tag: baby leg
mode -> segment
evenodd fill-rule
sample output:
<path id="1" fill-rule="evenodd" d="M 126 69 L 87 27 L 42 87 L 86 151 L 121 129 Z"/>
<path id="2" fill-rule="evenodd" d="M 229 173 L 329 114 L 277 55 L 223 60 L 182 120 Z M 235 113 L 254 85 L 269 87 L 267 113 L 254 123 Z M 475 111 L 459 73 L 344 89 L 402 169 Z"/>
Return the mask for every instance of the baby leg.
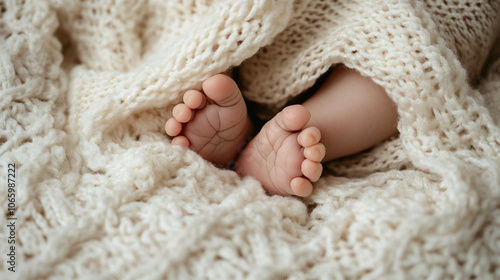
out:
<path id="1" fill-rule="evenodd" d="M 397 123 L 398 117 L 396 105 L 387 95 L 384 89 L 367 77 L 363 77 L 360 73 L 344 66 L 340 66 L 332 72 L 318 91 L 303 104 L 311 113 L 311 118 L 308 125 L 318 127 L 322 135 L 321 143 L 325 144 L 326 150 L 325 161 L 357 153 L 373 146 L 397 134 Z"/>

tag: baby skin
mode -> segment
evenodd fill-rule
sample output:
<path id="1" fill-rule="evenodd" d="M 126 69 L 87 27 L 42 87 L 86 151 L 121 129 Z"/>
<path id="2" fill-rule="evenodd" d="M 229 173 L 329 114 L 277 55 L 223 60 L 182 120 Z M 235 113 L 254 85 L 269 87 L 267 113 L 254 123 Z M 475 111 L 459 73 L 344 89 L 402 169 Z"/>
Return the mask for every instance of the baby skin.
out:
<path id="1" fill-rule="evenodd" d="M 254 127 L 248 116 L 246 105 L 241 92 L 233 79 L 223 74 L 214 75 L 202 83 L 202 91 L 189 90 L 183 94 L 183 102 L 173 108 L 172 117 L 165 124 L 166 133 L 173 138 L 172 144 L 191 148 L 207 160 L 219 166 L 225 166 L 236 159 L 235 170 L 240 176 L 251 176 L 257 179 L 269 193 L 283 195 L 309 196 L 313 190 L 313 183 L 319 179 L 322 173 L 322 162 L 357 153 L 385 140 L 397 133 L 397 108 L 382 88 L 366 77 L 353 70 L 339 65 L 327 78 L 318 90 L 302 104 L 288 106 L 267 122 L 252 140 L 243 148 L 244 143 L 253 133 Z"/>

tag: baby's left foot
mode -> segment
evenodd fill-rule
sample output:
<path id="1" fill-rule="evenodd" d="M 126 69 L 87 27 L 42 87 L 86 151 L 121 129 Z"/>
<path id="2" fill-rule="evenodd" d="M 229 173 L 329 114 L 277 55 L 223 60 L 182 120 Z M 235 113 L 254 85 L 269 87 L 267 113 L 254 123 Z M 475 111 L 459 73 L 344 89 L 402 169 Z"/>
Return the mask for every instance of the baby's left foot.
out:
<path id="1" fill-rule="evenodd" d="M 250 142 L 237 159 L 236 172 L 242 176 L 252 176 L 259 180 L 265 189 L 271 193 L 283 195 L 295 195 L 303 197 L 309 196 L 313 190 L 312 183 L 318 180 L 322 172 L 321 162 L 325 155 L 325 146 L 319 142 L 321 135 L 319 129 L 315 127 L 305 128 L 311 116 L 309 111 L 302 105 L 294 105 L 286 108 L 278 114 L 264 126 L 257 136 Z"/>

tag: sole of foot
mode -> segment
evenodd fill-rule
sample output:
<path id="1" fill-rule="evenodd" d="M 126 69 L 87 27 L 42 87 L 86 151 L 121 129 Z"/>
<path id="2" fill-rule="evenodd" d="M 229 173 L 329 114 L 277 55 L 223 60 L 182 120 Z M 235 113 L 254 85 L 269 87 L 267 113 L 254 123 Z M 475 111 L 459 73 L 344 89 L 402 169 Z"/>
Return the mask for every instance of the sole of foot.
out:
<path id="1" fill-rule="evenodd" d="M 172 137 L 172 144 L 190 148 L 212 163 L 217 165 L 224 166 L 235 159 L 238 155 L 239 150 L 251 133 L 252 125 L 247 114 L 247 109 L 242 94 L 234 80 L 222 73 L 211 77 L 203 82 L 202 87 L 203 91 L 189 90 L 183 94 L 183 103 L 178 104 L 173 108 L 172 117 L 165 123 L 165 132 Z"/>
<path id="2" fill-rule="evenodd" d="M 268 122 L 257 135 L 245 148 L 238 158 L 235 168 L 236 172 L 242 176 L 251 176 L 259 180 L 268 193 L 283 195 L 294 195 L 302 197 L 309 196 L 313 190 L 313 183 L 319 179 L 323 170 L 321 162 L 326 154 L 325 146 L 320 143 L 321 133 L 317 127 L 305 127 L 309 121 L 311 116 L 310 112 L 301 105 L 292 105 L 284 109 Z"/>

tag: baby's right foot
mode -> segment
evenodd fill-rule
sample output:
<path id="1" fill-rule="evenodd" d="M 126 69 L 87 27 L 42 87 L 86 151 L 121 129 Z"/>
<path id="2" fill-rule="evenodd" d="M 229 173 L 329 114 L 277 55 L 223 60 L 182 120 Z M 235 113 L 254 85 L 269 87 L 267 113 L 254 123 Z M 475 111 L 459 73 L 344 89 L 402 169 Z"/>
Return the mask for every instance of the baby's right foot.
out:
<path id="1" fill-rule="evenodd" d="M 250 135 L 253 126 L 248 118 L 246 106 L 239 88 L 231 78 L 221 73 L 210 78 L 202 83 L 203 92 L 192 90 L 187 91 L 182 98 L 184 102 L 175 106 L 173 110 L 173 118 L 169 119 L 165 125 L 165 129 L 168 135 L 173 137 L 171 144 L 189 147 L 206 159 L 215 164 L 224 166 L 236 159 L 240 148 Z"/>
<path id="2" fill-rule="evenodd" d="M 266 190 L 271 193 L 285 195 L 295 195 L 305 197 L 311 194 L 313 188 L 311 183 L 318 180 L 322 172 L 321 162 L 325 155 L 325 146 L 319 142 L 321 135 L 319 129 L 315 127 L 304 128 L 309 121 L 311 116 L 309 111 L 301 105 L 294 105 L 286 108 L 266 124 L 255 138 L 248 144 L 239 157 L 236 164 L 236 172 L 242 176 L 252 176 L 259 180 Z"/>

